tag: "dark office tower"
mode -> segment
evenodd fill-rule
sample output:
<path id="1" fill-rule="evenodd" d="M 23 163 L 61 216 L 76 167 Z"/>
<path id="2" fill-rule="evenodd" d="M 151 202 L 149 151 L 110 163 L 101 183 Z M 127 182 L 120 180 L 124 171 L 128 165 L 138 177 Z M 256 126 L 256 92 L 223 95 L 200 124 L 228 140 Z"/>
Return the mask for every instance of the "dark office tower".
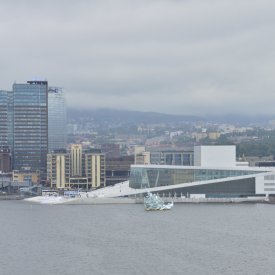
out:
<path id="1" fill-rule="evenodd" d="M 26 169 L 34 172 L 39 170 L 40 174 L 40 178 L 42 182 L 46 180 L 47 157 L 48 145 L 48 86 L 47 81 L 28 81 L 27 84 L 13 84 L 13 91 L 14 114 L 13 149 L 13 162 L 15 170 L 24 170 Z"/>
<path id="2" fill-rule="evenodd" d="M 13 112 L 12 111 L 12 92 L 10 91 L 2 91 L 1 89 L 0 94 L 0 171 L 3 172 L 10 172 L 11 168 L 11 156 L 10 151 L 12 147 L 12 120 L 13 122 L 12 116 Z"/>
<path id="3" fill-rule="evenodd" d="M 13 99 L 12 92 L 10 91 L 6 91 L 0 90 L 0 147 L 5 147 L 11 149 L 12 149 L 13 139 L 12 141 L 13 133 Z"/>
<path id="4" fill-rule="evenodd" d="M 7 173 L 11 171 L 11 166 L 10 149 L 7 147 L 0 147 L 0 172 L 2 172 Z"/>
<path id="5" fill-rule="evenodd" d="M 67 138 L 67 134 L 66 111 L 66 106 L 64 94 L 62 88 L 54 87 L 49 87 L 48 92 L 48 151 L 51 152 L 58 149 L 62 149 L 66 148 Z"/>

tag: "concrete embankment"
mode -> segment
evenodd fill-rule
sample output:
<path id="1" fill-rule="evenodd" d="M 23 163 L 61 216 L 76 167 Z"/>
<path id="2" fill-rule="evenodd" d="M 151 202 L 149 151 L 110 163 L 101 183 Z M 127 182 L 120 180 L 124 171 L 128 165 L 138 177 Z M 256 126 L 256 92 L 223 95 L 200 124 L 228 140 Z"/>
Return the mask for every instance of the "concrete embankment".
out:
<path id="1" fill-rule="evenodd" d="M 130 198 L 118 197 L 119 198 L 96 197 L 92 197 L 94 198 L 88 197 L 71 198 L 59 197 L 45 197 L 39 196 L 41 197 L 35 197 L 26 199 L 26 201 L 35 203 L 48 204 L 57 204 L 76 205 L 80 205 L 115 204 L 133 204 L 137 203 L 139 204 L 143 204 L 143 198 L 138 198 L 134 197 Z M 166 202 L 183 203 L 267 203 L 266 197 L 259 197 L 237 198 L 185 198 L 165 197 L 161 199 Z"/>
<path id="2" fill-rule="evenodd" d="M 95 198 L 79 197 L 75 198 L 61 197 L 48 197 L 39 196 L 35 197 L 26 199 L 25 200 L 32 203 L 49 204 L 56 204 L 77 205 L 98 204 L 131 204 L 136 203 L 136 200 L 132 198 L 109 198 L 103 197 L 99 198 Z"/>
<path id="3" fill-rule="evenodd" d="M 25 198 L 24 196 L 15 194 L 7 194 L 5 195 L 0 195 L 0 200 L 21 200 Z"/>
<path id="4" fill-rule="evenodd" d="M 166 197 L 161 199 L 166 203 L 170 202 L 179 203 L 265 203 L 267 202 L 265 197 L 260 197 L 238 198 L 173 198 Z M 65 199 L 60 203 L 65 204 L 74 205 L 103 204 L 132 204 L 136 203 L 138 204 L 142 204 L 144 203 L 143 198 L 104 198 L 106 197 L 98 198 L 85 198 L 81 197 L 83 198 L 76 198 L 68 200 Z"/>
<path id="5" fill-rule="evenodd" d="M 237 198 L 179 198 L 165 197 L 161 199 L 165 202 L 169 202 L 173 201 L 175 203 L 266 203 L 266 197 L 257 197 Z M 139 198 L 135 200 L 138 203 L 143 203 L 143 199 Z"/>
<path id="6" fill-rule="evenodd" d="M 102 204 L 132 204 L 136 203 L 136 200 L 131 198 L 75 198 L 74 200 L 66 201 L 65 200 L 64 204 Z"/>

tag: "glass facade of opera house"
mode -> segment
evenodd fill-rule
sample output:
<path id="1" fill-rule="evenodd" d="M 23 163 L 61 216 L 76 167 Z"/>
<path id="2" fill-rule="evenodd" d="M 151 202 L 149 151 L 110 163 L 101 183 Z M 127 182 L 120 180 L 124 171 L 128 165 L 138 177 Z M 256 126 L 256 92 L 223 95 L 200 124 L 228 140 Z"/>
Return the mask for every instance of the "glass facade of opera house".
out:
<path id="1" fill-rule="evenodd" d="M 205 194 L 209 197 L 235 197 L 255 195 L 255 174 L 261 173 L 266 171 L 260 171 L 228 169 L 226 170 L 221 169 L 189 168 L 184 167 L 179 168 L 171 167 L 160 167 L 132 166 L 129 184 L 131 188 L 139 189 L 170 186 L 172 188 L 166 188 L 166 190 L 162 190 L 161 193 L 170 193 L 179 195 L 194 194 Z M 179 187 L 174 185 L 189 183 L 198 183 L 202 181 L 210 181 L 215 179 L 214 183 L 210 183 L 193 186 Z M 218 179 L 225 179 L 227 180 L 216 182 Z M 234 177 L 240 177 L 245 176 L 244 178 L 240 178 L 234 179 Z"/>

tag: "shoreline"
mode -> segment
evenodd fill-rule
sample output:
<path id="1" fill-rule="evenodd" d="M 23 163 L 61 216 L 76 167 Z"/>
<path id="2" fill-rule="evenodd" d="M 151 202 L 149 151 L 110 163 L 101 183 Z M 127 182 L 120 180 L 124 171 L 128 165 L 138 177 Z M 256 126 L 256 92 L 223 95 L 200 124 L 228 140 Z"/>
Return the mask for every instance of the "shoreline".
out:
<path id="1" fill-rule="evenodd" d="M 9 200 L 24 200 L 26 197 L 22 195 L 12 194 L 8 194 L 4 195 L 0 195 L 0 201 Z"/>
<path id="2" fill-rule="evenodd" d="M 105 197 L 95 198 L 97 197 L 89 198 L 84 197 L 76 198 L 54 197 L 50 197 L 36 196 L 38 197 L 26 198 L 23 200 L 31 203 L 46 204 L 51 204 L 58 205 L 56 204 L 68 205 L 88 205 L 93 204 L 91 205 L 108 204 L 143 204 L 143 198 L 122 198 L 124 197 L 116 198 L 111 198 Z M 267 201 L 265 197 L 259 197 L 237 198 L 173 198 L 163 198 L 164 202 L 174 202 L 175 204 L 190 203 L 196 204 L 201 203 L 213 203 L 217 204 L 219 203 L 225 204 L 239 203 L 237 204 L 244 203 L 268 203 L 272 204 L 272 201 Z"/>

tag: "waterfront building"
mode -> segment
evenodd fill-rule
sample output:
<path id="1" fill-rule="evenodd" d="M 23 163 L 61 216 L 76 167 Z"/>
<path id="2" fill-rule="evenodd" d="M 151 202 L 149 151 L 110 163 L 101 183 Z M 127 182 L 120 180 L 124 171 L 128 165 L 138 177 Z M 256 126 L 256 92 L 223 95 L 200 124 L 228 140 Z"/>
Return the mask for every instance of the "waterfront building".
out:
<path id="1" fill-rule="evenodd" d="M 87 190 L 90 189 L 94 189 L 105 186 L 105 155 L 101 153 L 96 150 L 91 150 L 83 151 L 81 144 L 73 144 L 71 147 L 71 152 L 67 152 L 66 150 L 57 150 L 48 154 L 47 157 L 47 179 L 51 188 L 72 189 L 77 189 L 82 188 Z"/>
<path id="2" fill-rule="evenodd" d="M 66 110 L 66 106 L 64 93 L 62 88 L 56 87 L 49 87 L 48 90 L 48 151 L 50 152 L 58 149 L 62 149 L 66 148 L 67 140 L 67 129 Z"/>
<path id="3" fill-rule="evenodd" d="M 47 81 L 38 81 L 29 81 L 25 84 L 14 84 L 13 87 L 13 163 L 13 169 L 18 170 L 29 170 L 34 172 L 39 171 L 41 180 L 43 183 L 46 179 L 47 158 L 48 146 L 48 85 Z"/>
<path id="4" fill-rule="evenodd" d="M 131 175 L 129 183 L 129 187 L 133 189 L 138 189 L 144 191 L 149 190 L 163 194 L 167 196 L 171 195 L 179 197 L 179 196 L 190 197 L 190 195 L 202 195 L 207 198 L 225 198 L 223 197 L 237 198 L 270 194 L 275 194 L 275 170 L 269 169 L 264 169 L 252 167 L 229 167 L 225 168 L 217 167 L 199 167 L 195 166 L 191 167 L 170 166 L 158 165 L 140 166 L 136 165 L 131 167 Z"/>
<path id="5" fill-rule="evenodd" d="M 255 195 L 255 176 L 263 171 L 257 170 L 242 166 L 242 167 L 237 166 L 240 164 L 236 161 L 236 145 L 228 145 L 224 146 L 194 146 L 194 160 L 195 166 L 156 165 L 146 166 L 132 166 L 129 186 L 136 189 L 151 188 L 159 188 L 167 195 L 169 191 L 174 194 L 186 196 L 189 194 L 203 194 L 211 197 L 242 196 L 250 196 Z"/>
<path id="6" fill-rule="evenodd" d="M 234 156 L 233 150 L 235 146 L 211 146 L 211 148 L 198 148 L 194 150 L 196 162 L 203 163 L 205 166 L 155 165 L 132 165 L 130 177 L 129 181 L 122 182 L 112 187 L 100 190 L 101 195 L 107 197 L 135 196 L 139 194 L 143 194 L 149 191 L 154 192 L 166 197 L 215 199 L 219 198 L 228 199 L 237 199 L 241 200 L 252 201 L 260 197 L 262 201 L 267 196 L 275 196 L 275 167 L 256 167 L 240 166 Z M 211 160 L 211 156 L 213 152 L 216 159 L 216 166 L 210 166 L 204 161 L 207 159 Z M 92 193 L 91 196 L 98 194 Z M 199 160 L 200 156 L 203 159 Z"/>
<path id="7" fill-rule="evenodd" d="M 128 156 L 122 156 L 118 158 L 106 158 L 106 185 L 113 185 L 120 182 L 129 180 L 130 172 L 130 166 L 133 164 L 147 165 L 150 164 L 173 165 L 193 165 L 193 160 L 194 150 L 189 149 L 175 148 L 172 149 L 168 148 L 167 149 L 161 148 L 151 148 L 146 151 L 145 146 L 134 146 L 134 155 Z"/>
<path id="8" fill-rule="evenodd" d="M 101 153 L 86 153 L 84 154 L 85 160 L 85 175 L 87 178 L 89 186 L 93 189 L 106 186 L 105 185 L 105 155 Z"/>

